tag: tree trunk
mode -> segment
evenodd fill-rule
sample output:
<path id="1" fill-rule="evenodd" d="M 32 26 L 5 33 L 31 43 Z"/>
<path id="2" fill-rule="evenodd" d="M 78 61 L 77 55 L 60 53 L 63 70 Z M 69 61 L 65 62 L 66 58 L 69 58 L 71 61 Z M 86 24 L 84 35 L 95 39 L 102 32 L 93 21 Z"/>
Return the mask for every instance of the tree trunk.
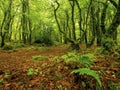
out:
<path id="1" fill-rule="evenodd" d="M 71 43 L 71 47 L 74 49 L 79 50 L 80 49 L 79 44 L 80 43 L 76 43 L 76 40 L 73 40 L 77 38 L 73 37 L 75 38 L 73 39 L 68 38 L 65 32 L 61 30 L 61 27 L 59 21 L 57 17 L 57 10 L 59 9 L 60 5 L 58 1 L 56 1 L 54 2 L 58 5 L 57 6 L 56 8 L 52 2 L 51 4 L 54 9 L 54 14 L 56 22 L 58 26 L 58 29 L 63 35 L 67 40 L 68 41 Z M 74 27 L 73 26 L 73 28 L 74 28 Z"/>
<path id="2" fill-rule="evenodd" d="M 91 47 L 94 43 L 96 34 L 95 30 L 96 32 L 96 24 L 95 11 L 95 7 L 91 6 L 91 10 L 90 23 L 91 36 L 92 37 L 88 37 L 90 38 L 89 44 L 88 42 L 87 48 Z"/>
<path id="3" fill-rule="evenodd" d="M 70 1 L 71 9 L 72 7 L 71 15 L 72 27 L 72 32 L 73 40 L 76 40 L 76 37 L 75 28 L 76 30 L 74 18 L 75 5 L 75 1 L 73 0 L 74 1 Z"/>
<path id="4" fill-rule="evenodd" d="M 0 28 L 1 40 L 1 46 L 2 48 L 5 44 L 5 40 L 6 34 L 9 34 L 10 25 L 12 20 L 14 16 L 11 16 L 11 12 L 12 4 L 13 0 L 10 0 L 8 4 L 8 6 L 6 10 L 4 12 L 3 10 L 4 17 Z M 8 38 L 8 37 L 7 36 L 7 38 Z"/>
<path id="5" fill-rule="evenodd" d="M 111 24 L 107 30 L 107 33 L 106 33 L 108 37 L 112 38 L 114 40 L 116 36 L 117 29 L 120 24 L 120 0 L 118 2 L 117 11 L 113 19 Z"/>
<path id="6" fill-rule="evenodd" d="M 5 32 L 2 36 L 1 34 L 1 46 L 2 48 L 5 44 Z"/>
<path id="7" fill-rule="evenodd" d="M 98 9 L 96 13 L 96 20 L 97 18 L 96 25 L 96 32 L 97 42 L 97 46 L 101 46 L 102 42 L 101 43 L 102 38 L 100 26 L 100 8 L 98 6 Z"/>

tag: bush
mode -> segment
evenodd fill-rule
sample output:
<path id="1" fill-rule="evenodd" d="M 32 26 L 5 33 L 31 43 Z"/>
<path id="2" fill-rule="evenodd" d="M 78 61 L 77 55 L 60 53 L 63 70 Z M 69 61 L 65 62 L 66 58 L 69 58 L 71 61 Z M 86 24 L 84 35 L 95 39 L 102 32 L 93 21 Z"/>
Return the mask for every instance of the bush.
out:
<path id="1" fill-rule="evenodd" d="M 41 40 L 35 40 L 34 43 L 39 44 L 43 43 L 42 42 Z"/>
<path id="2" fill-rule="evenodd" d="M 41 39 L 37 40 L 34 41 L 35 44 L 41 44 L 42 46 L 47 45 L 48 46 L 53 45 L 53 41 L 51 39 L 47 37 L 42 37 Z"/>
<path id="3" fill-rule="evenodd" d="M 69 52 L 67 55 L 63 55 L 63 56 L 61 56 L 61 59 L 63 59 L 65 62 L 70 63 L 70 62 L 76 63 L 77 65 L 76 67 L 80 68 L 79 67 L 89 67 L 90 65 L 94 64 L 93 61 L 92 61 L 93 59 L 95 59 L 95 56 L 92 54 L 77 55 L 75 52 Z M 92 59 L 92 60 L 91 60 Z"/>
<path id="4" fill-rule="evenodd" d="M 11 45 L 5 45 L 5 47 L 4 45 L 2 49 L 5 50 L 13 50 L 15 48 Z"/>
<path id="5" fill-rule="evenodd" d="M 16 48 L 20 48 L 25 47 L 25 44 L 20 42 L 16 42 L 15 44 L 14 42 L 14 46 L 15 50 Z"/>
<path id="6" fill-rule="evenodd" d="M 105 50 L 110 51 L 114 45 L 114 40 L 110 38 L 106 38 L 108 39 L 104 39 L 102 43 L 103 43 L 103 46 Z"/>

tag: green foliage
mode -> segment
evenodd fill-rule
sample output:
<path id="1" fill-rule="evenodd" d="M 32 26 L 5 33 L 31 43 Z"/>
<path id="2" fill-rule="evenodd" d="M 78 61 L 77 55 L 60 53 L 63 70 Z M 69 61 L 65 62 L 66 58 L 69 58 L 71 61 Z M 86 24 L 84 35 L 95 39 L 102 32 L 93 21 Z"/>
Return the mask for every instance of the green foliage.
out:
<path id="1" fill-rule="evenodd" d="M 118 47 L 117 44 L 114 48 L 116 53 L 120 55 L 120 44 Z"/>
<path id="2" fill-rule="evenodd" d="M 96 57 L 92 54 L 85 54 L 83 55 L 82 55 L 79 57 L 80 63 L 81 64 L 85 66 L 85 67 L 89 67 L 92 63 L 93 64 L 92 60 L 90 60 L 95 58 Z"/>
<path id="3" fill-rule="evenodd" d="M 63 90 L 62 87 L 62 85 L 58 85 L 57 88 L 57 90 Z"/>
<path id="4" fill-rule="evenodd" d="M 20 81 L 17 83 L 19 86 L 23 85 L 23 83 L 24 82 Z"/>
<path id="5" fill-rule="evenodd" d="M 3 76 L 4 77 L 0 79 L 0 84 L 3 84 L 4 78 L 8 78 L 10 75 L 10 74 L 5 72 Z"/>
<path id="6" fill-rule="evenodd" d="M 7 78 L 11 75 L 9 73 L 5 73 L 4 76 L 4 78 Z"/>
<path id="7" fill-rule="evenodd" d="M 31 88 L 27 88 L 27 90 L 34 90 Z"/>
<path id="8" fill-rule="evenodd" d="M 101 83 L 99 76 L 95 71 L 88 68 L 78 68 L 80 69 L 76 69 L 71 72 L 73 74 L 79 73 L 77 74 L 82 75 L 92 76 L 97 82 L 100 86 L 101 87 L 102 86 Z"/>
<path id="9" fill-rule="evenodd" d="M 93 55 L 95 54 L 89 54 L 91 53 L 81 55 L 77 55 L 76 52 L 71 52 L 66 55 L 64 55 L 60 58 L 63 59 L 65 62 L 70 63 L 71 62 L 76 63 L 77 69 L 75 69 L 70 73 L 74 74 L 78 74 L 77 73 L 80 75 L 87 75 L 89 77 L 90 76 L 94 78 L 96 80 L 100 87 L 102 87 L 101 82 L 99 76 L 95 71 L 90 69 L 89 66 L 94 64 L 93 61 L 93 59 L 97 58 Z M 87 86 L 85 85 L 87 84 L 83 83 L 84 86 Z M 71 64 L 71 68 L 73 65 L 74 64 Z"/>
<path id="10" fill-rule="evenodd" d="M 81 83 L 83 87 L 86 87 L 86 84 L 83 80 Z"/>
<path id="11" fill-rule="evenodd" d="M 44 63 L 40 65 L 42 66 L 40 67 L 45 68 L 45 64 Z"/>
<path id="12" fill-rule="evenodd" d="M 69 52 L 68 54 L 61 56 L 61 60 L 62 59 L 66 62 L 72 62 L 70 61 L 75 62 L 79 59 L 77 54 L 75 53 L 77 52 Z"/>
<path id="13" fill-rule="evenodd" d="M 53 42 L 51 34 L 52 34 L 53 28 L 49 25 L 45 23 L 42 21 L 40 22 L 41 26 L 40 25 L 41 28 L 42 29 L 36 32 L 36 30 L 33 35 L 33 37 L 35 37 L 34 43 L 44 45 L 42 46 L 47 45 L 48 46 L 53 45 Z"/>
<path id="14" fill-rule="evenodd" d="M 106 38 L 108 39 L 104 39 L 102 43 L 105 50 L 110 51 L 110 48 L 111 50 L 114 45 L 114 40 L 110 38 Z"/>
<path id="15" fill-rule="evenodd" d="M 93 55 L 95 54 L 92 54 L 88 53 L 88 54 L 81 55 L 82 58 L 86 58 L 90 59 L 97 58 Z"/>
<path id="16" fill-rule="evenodd" d="M 53 58 L 53 61 L 58 62 L 60 61 L 59 57 L 57 56 Z"/>
<path id="17" fill-rule="evenodd" d="M 50 46 L 48 45 L 53 45 L 53 42 L 51 38 L 46 36 L 45 38 L 45 36 L 41 38 L 41 39 L 44 44 Z"/>
<path id="18" fill-rule="evenodd" d="M 48 60 L 48 57 L 46 56 L 32 56 L 32 60 L 38 61 L 43 60 Z"/>
<path id="19" fill-rule="evenodd" d="M 11 45 L 7 45 L 6 43 L 5 47 L 4 45 L 2 49 L 5 50 L 13 50 L 15 48 Z"/>
<path id="20" fill-rule="evenodd" d="M 77 64 L 84 67 L 88 67 L 93 64 L 92 60 L 90 59 L 95 59 L 95 56 L 92 54 L 90 54 L 78 55 L 74 52 L 70 52 L 66 55 L 61 56 L 61 60 L 62 59 L 66 62 L 74 62 L 79 63 Z"/>
<path id="21" fill-rule="evenodd" d="M 5 50 L 16 50 L 14 49 L 25 47 L 25 44 L 22 43 L 18 41 L 19 42 L 9 42 L 4 45 L 2 49 Z"/>
<path id="22" fill-rule="evenodd" d="M 99 55 L 101 55 L 103 52 L 104 48 L 103 47 L 99 47 L 95 49 L 94 52 Z"/>
<path id="23" fill-rule="evenodd" d="M 38 69 L 29 68 L 27 71 L 27 75 L 29 76 L 33 75 L 37 75 L 39 71 L 38 70 Z"/>
<path id="24" fill-rule="evenodd" d="M 19 41 L 15 42 L 14 41 L 14 45 L 13 43 L 15 49 L 25 47 L 25 44 Z"/>
<path id="25" fill-rule="evenodd" d="M 108 89 L 111 90 L 120 90 L 120 83 L 118 84 L 119 83 L 109 82 L 108 85 Z"/>
<path id="26" fill-rule="evenodd" d="M 111 65 L 112 67 L 119 66 L 119 63 L 117 62 L 113 62 Z"/>
<path id="27" fill-rule="evenodd" d="M 37 44 L 37 45 L 25 47 L 25 50 L 29 50 L 27 51 L 32 50 L 43 51 L 47 51 L 50 50 L 44 47 L 41 47 L 40 44 Z"/>
<path id="28" fill-rule="evenodd" d="M 0 85 L 3 84 L 3 79 L 0 79 Z"/>

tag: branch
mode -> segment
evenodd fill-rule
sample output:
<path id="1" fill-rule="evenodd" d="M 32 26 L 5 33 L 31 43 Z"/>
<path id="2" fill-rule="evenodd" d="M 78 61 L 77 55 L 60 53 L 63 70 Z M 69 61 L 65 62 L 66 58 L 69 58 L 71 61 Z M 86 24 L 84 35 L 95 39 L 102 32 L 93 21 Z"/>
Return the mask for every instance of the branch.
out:
<path id="1" fill-rule="evenodd" d="M 58 1 L 57 0 L 55 1 L 57 5 L 57 6 L 55 10 L 57 11 L 60 5 Z"/>

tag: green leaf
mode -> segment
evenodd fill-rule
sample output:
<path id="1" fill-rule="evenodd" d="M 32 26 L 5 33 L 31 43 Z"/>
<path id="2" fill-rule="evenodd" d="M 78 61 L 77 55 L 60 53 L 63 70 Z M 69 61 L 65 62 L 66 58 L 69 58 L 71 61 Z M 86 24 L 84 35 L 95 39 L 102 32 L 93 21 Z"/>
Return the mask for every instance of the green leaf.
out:
<path id="1" fill-rule="evenodd" d="M 0 79 L 0 84 L 3 84 L 3 79 Z"/>
<path id="2" fill-rule="evenodd" d="M 31 67 L 29 70 L 28 68 L 27 75 L 29 76 L 34 74 L 34 71 Z"/>

